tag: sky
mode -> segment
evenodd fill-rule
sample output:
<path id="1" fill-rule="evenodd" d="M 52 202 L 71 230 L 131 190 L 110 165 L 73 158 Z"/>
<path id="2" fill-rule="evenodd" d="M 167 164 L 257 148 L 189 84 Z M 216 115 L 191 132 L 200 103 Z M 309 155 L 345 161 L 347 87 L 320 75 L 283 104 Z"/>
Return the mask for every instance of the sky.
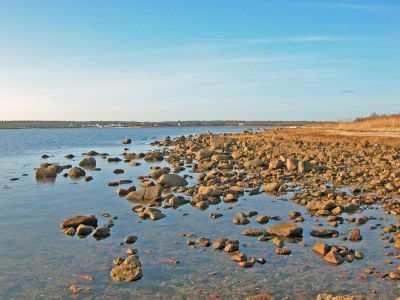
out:
<path id="1" fill-rule="evenodd" d="M 132 121 L 197 120 L 346 120 L 374 113 L 400 113 L 400 0 L 369 1 L 365 0 L 246 0 L 156 1 L 148 0 L 114 1 L 0 0 L 0 120 L 109 120 Z"/>

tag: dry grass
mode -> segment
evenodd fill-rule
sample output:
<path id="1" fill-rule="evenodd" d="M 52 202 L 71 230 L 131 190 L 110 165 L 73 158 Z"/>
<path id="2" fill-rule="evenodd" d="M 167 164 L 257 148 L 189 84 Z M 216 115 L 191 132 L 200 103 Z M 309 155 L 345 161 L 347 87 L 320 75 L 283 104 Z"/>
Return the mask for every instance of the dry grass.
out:
<path id="1" fill-rule="evenodd" d="M 317 125 L 326 128 L 342 130 L 368 131 L 400 131 L 400 114 L 394 114 L 390 115 L 376 115 L 364 118 L 360 118 L 350 122 L 331 122 L 321 123 Z"/>

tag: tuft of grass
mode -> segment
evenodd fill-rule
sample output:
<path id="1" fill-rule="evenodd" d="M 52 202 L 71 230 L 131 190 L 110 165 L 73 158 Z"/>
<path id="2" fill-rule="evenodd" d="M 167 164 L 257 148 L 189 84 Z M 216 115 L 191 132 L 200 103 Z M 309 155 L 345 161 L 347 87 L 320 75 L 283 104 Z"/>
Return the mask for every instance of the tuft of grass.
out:
<path id="1" fill-rule="evenodd" d="M 346 122 L 329 122 L 321 124 L 323 127 L 342 130 L 347 130 L 370 131 L 400 131 L 400 112 L 399 114 L 381 115 L 374 114 L 368 117 L 355 119 L 354 121 Z"/>

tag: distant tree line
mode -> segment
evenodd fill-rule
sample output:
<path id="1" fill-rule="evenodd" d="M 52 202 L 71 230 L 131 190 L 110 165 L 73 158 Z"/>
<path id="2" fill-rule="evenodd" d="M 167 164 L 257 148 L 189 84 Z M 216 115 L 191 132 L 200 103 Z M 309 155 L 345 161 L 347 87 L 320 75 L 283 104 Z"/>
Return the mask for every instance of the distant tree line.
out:
<path id="1" fill-rule="evenodd" d="M 221 120 L 207 121 L 203 120 L 185 121 L 172 121 L 150 122 L 126 121 L 28 121 L 30 120 L 22 121 L 8 121 L 4 120 L 0 122 L 0 129 L 31 128 L 78 128 L 115 127 L 194 127 L 210 127 L 214 126 L 237 127 L 259 127 L 292 126 L 298 126 L 313 122 L 305 121 L 251 121 L 229 120 Z"/>

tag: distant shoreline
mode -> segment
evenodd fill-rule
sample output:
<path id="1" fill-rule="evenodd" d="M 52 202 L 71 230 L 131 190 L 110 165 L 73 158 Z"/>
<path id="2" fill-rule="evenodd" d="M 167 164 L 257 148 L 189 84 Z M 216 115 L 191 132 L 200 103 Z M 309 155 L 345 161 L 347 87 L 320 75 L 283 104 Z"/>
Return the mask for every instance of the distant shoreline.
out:
<path id="1" fill-rule="evenodd" d="M 277 127 L 300 126 L 310 124 L 314 124 L 314 122 L 306 121 L 218 121 L 173 121 L 151 122 L 131 122 L 123 121 L 125 122 L 107 121 L 63 121 L 0 121 L 0 129 L 53 129 L 57 128 L 61 129 L 76 128 L 125 128 L 129 129 L 138 128 L 167 128 L 214 127 L 231 127 L 238 128 L 261 127 Z"/>

